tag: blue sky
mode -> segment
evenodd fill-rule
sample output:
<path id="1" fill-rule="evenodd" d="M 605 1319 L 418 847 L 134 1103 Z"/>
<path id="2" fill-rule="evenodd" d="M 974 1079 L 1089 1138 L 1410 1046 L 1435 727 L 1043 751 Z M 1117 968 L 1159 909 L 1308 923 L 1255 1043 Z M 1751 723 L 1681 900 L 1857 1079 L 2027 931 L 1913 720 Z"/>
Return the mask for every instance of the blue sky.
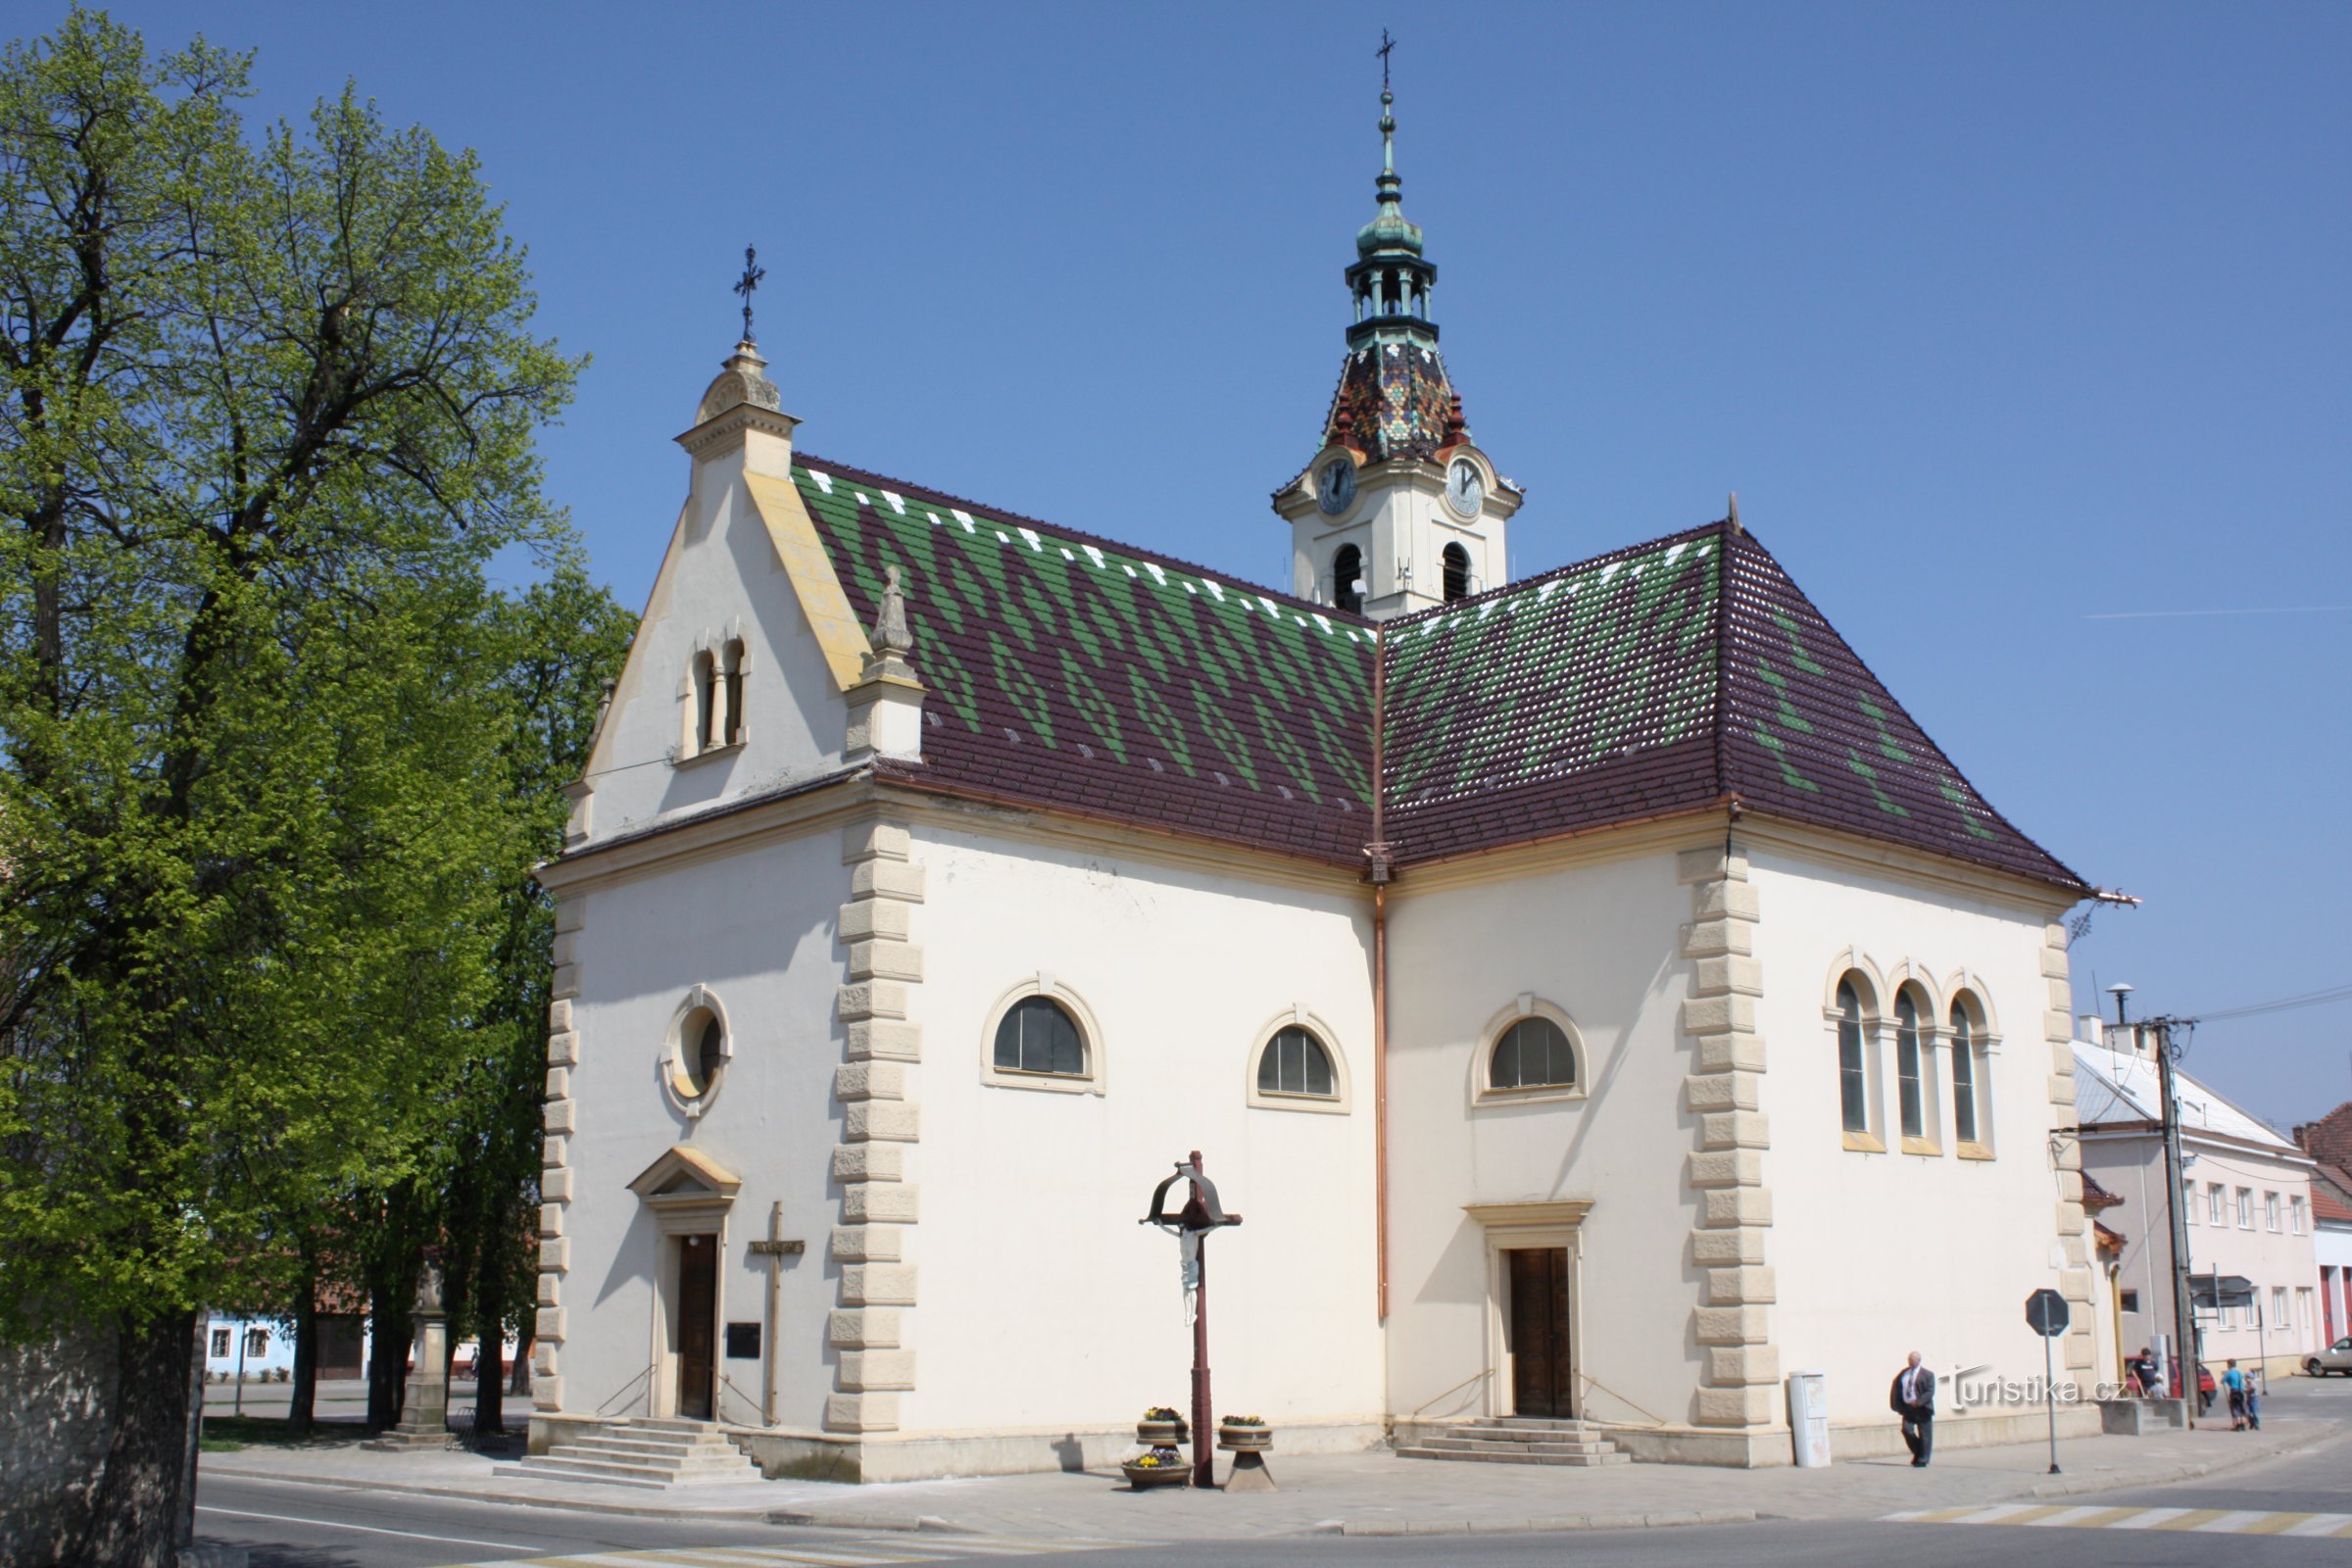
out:
<path id="1" fill-rule="evenodd" d="M 258 115 L 296 115 L 351 75 L 397 120 L 476 149 L 537 269 L 544 329 L 595 358 L 567 422 L 546 438 L 549 483 L 620 598 L 641 604 L 685 486 L 685 458 L 670 445 L 738 326 L 728 285 L 750 241 L 769 269 L 760 334 L 807 450 L 1269 581 L 1282 581 L 1288 537 L 1265 499 L 1311 455 L 1339 363 L 1352 230 L 1371 214 L 1380 27 L 1394 27 L 1405 212 L 1427 228 L 1448 363 L 1481 445 L 1530 493 L 1511 539 L 1520 575 L 1720 515 L 1724 495 L 1992 803 L 2091 880 L 2146 897 L 2144 909 L 2102 912 L 2077 950 L 2078 992 L 2128 979 L 2148 1010 L 2210 1011 L 2352 981 L 2346 774 L 2352 773 L 2352 10 L 2339 5 L 1498 5 L 1397 9 L 1330 5 L 219 4 L 117 5 L 160 45 L 191 30 L 260 51 Z M 2200 1029 L 2189 1068 L 2281 1125 L 2352 1098 L 2352 1002 Z M 63 15 L 47 0 L 12 12 L 24 32 Z"/>

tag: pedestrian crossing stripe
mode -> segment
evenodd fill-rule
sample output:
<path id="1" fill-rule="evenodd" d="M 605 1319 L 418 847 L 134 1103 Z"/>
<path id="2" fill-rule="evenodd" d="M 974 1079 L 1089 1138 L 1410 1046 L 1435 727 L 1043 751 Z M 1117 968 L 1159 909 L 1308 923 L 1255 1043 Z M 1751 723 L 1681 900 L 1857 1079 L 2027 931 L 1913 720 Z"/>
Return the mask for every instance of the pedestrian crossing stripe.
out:
<path id="1" fill-rule="evenodd" d="M 2352 1539 L 2352 1513 L 2086 1505 L 2044 1505 L 2012 1503 L 1902 1511 L 1886 1517 L 1888 1523 L 1993 1525 L 2159 1531 L 2236 1535 L 2273 1535 L 2290 1538 Z"/>
<path id="2" fill-rule="evenodd" d="M 1034 1539 L 996 1537 L 971 1537 L 894 1544 L 865 1544 L 833 1545 L 809 1544 L 774 1547 L 698 1546 L 586 1552 L 472 1564 L 467 1568 L 876 1568 L 880 1565 L 911 1564 L 1126 1548 L 1143 1544 L 1132 1541 L 1084 1538 Z"/>

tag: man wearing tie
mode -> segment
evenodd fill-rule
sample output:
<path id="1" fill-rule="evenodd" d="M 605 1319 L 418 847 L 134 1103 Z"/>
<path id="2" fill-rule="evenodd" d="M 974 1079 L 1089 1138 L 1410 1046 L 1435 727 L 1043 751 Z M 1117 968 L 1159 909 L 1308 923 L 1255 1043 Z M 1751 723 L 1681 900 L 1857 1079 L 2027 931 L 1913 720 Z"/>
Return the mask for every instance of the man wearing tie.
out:
<path id="1" fill-rule="evenodd" d="M 1911 1350 L 1905 1368 L 1897 1375 L 1890 1390 L 1890 1406 L 1901 1418 L 1902 1435 L 1913 1455 L 1911 1462 L 1914 1467 L 1927 1467 L 1931 1458 L 1936 1380 L 1934 1372 L 1923 1365 L 1920 1351 Z"/>

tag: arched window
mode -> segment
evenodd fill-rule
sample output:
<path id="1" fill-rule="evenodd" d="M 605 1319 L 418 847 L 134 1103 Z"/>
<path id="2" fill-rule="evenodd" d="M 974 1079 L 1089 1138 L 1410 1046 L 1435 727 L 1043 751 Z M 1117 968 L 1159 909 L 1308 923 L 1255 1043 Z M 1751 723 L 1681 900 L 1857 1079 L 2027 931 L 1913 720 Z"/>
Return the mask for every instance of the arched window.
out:
<path id="1" fill-rule="evenodd" d="M 1840 981 L 1837 991 L 1838 1028 L 1842 1124 L 1846 1134 L 1868 1136 L 1870 1128 L 1868 1079 L 1864 1043 L 1864 1014 L 1859 993 L 1850 979 Z"/>
<path id="2" fill-rule="evenodd" d="M 694 749 L 697 754 L 711 749 L 718 743 L 714 728 L 720 686 L 715 661 L 710 652 L 704 651 L 694 655 L 692 669 L 694 711 Z"/>
<path id="3" fill-rule="evenodd" d="M 1965 990 L 1955 997 L 1950 1009 L 1952 1096 L 1955 1138 L 1962 1157 L 1991 1158 L 1989 1102 L 1990 1033 L 1981 1000 Z"/>
<path id="4" fill-rule="evenodd" d="M 1357 546 L 1347 543 L 1335 553 L 1332 570 L 1334 589 L 1334 601 L 1338 608 L 1350 612 L 1361 613 L 1363 606 L 1361 553 Z"/>
<path id="5" fill-rule="evenodd" d="M 1338 1098 L 1332 1062 L 1324 1045 L 1307 1029 L 1295 1025 L 1280 1029 L 1262 1050 L 1257 1070 L 1257 1089 L 1262 1094 L 1330 1099 Z"/>
<path id="6" fill-rule="evenodd" d="M 729 640 L 724 646 L 721 675 L 724 702 L 723 744 L 733 747 L 742 741 L 745 727 L 743 698 L 744 682 L 745 646 L 741 638 Z"/>
<path id="7" fill-rule="evenodd" d="M 1907 987 L 1898 992 L 1895 1004 L 1899 1113 L 1901 1136 L 1917 1141 L 1926 1137 L 1920 1009 L 1916 992 Z"/>
<path id="8" fill-rule="evenodd" d="M 1085 1043 L 1074 1019 L 1055 1001 L 1043 996 L 1028 996 L 1013 1004 L 999 1022 L 994 1045 L 995 1067 L 1001 1071 L 1080 1077 L 1087 1073 Z"/>
<path id="9" fill-rule="evenodd" d="M 1451 602 L 1468 597 L 1471 591 L 1470 584 L 1471 570 L 1469 553 L 1458 543 L 1451 543 L 1446 546 L 1442 554 L 1444 572 L 1443 586 L 1445 601 Z"/>
<path id="10" fill-rule="evenodd" d="M 1541 1015 L 1529 1015 L 1511 1023 L 1496 1040 L 1490 1058 L 1488 1083 L 1490 1090 L 1504 1090 L 1575 1087 L 1577 1070 L 1573 1045 L 1558 1024 Z"/>
<path id="11" fill-rule="evenodd" d="M 1950 1014 L 1954 1122 L 1954 1136 L 1963 1144 L 1977 1141 L 1973 1026 L 1964 1007 L 1955 1002 Z"/>

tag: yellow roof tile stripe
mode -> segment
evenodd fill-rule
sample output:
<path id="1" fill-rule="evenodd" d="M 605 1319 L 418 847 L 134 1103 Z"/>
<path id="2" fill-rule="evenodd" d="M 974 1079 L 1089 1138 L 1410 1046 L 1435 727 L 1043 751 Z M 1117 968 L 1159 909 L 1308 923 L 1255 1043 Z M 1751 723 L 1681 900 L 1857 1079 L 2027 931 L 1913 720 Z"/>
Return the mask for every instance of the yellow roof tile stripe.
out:
<path id="1" fill-rule="evenodd" d="M 823 544 L 795 485 L 790 480 L 748 471 L 744 478 L 837 685 L 846 692 L 862 676 L 865 659 L 872 650 L 867 636 L 853 611 Z"/>

